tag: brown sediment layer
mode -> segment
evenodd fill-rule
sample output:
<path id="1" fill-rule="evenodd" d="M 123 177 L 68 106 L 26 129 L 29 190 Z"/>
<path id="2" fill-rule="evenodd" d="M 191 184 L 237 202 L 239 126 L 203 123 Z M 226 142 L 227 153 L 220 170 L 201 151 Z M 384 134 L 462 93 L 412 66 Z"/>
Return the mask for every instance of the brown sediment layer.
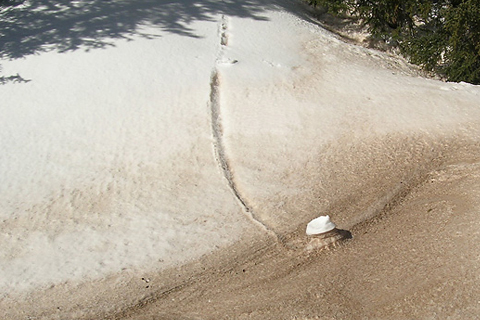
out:
<path id="1" fill-rule="evenodd" d="M 386 208 L 384 213 L 352 228 L 354 239 L 329 250 L 313 250 L 306 254 L 304 250 L 287 250 L 284 246 L 265 240 L 259 240 L 255 245 L 244 243 L 236 251 L 226 255 L 227 260 L 215 260 L 215 266 L 206 264 L 208 272 L 198 277 L 189 285 L 181 290 L 161 296 L 142 306 L 133 307 L 127 311 L 112 317 L 112 319 L 261 319 L 399 319 L 408 317 L 425 318 L 435 315 L 444 318 L 474 318 L 480 311 L 478 301 L 480 290 L 476 284 L 480 279 L 480 263 L 477 256 L 480 249 L 480 220 L 477 213 L 480 201 L 480 165 L 476 163 L 464 163 L 450 166 L 430 172 L 427 179 L 413 190 L 394 208 Z"/>
<path id="2" fill-rule="evenodd" d="M 313 250 L 306 252 L 301 246 L 290 250 L 259 231 L 233 246 L 185 266 L 147 275 L 132 272 L 79 286 L 62 285 L 30 295 L 24 299 L 1 304 L 4 319 L 34 318 L 41 319 L 302 319 L 428 318 L 434 315 L 443 318 L 473 318 L 480 313 L 479 297 L 480 263 L 477 256 L 480 249 L 480 220 L 477 213 L 480 203 L 480 163 L 463 162 L 448 165 L 428 173 L 427 178 L 393 206 L 384 208 L 383 213 L 351 228 L 353 239 L 328 250 Z M 303 233 L 299 238 L 308 239 Z M 141 278 L 148 278 L 148 284 Z"/>
<path id="3" fill-rule="evenodd" d="M 330 247 L 331 246 L 336 246 L 340 240 L 352 239 L 352 234 L 347 230 L 343 230 L 335 228 L 335 229 L 324 233 L 311 236 L 307 236 L 307 244 L 305 250 L 309 251 L 316 250 L 322 250 Z"/>

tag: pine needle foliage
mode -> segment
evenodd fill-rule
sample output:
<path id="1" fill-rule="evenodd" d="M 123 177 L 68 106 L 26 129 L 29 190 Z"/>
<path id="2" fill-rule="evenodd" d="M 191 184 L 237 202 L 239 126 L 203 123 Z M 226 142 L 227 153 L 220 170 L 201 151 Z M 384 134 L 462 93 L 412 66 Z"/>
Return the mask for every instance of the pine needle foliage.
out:
<path id="1" fill-rule="evenodd" d="M 346 14 L 358 18 L 367 26 L 372 38 L 383 41 L 400 49 L 402 53 L 413 63 L 420 65 L 425 69 L 443 75 L 447 80 L 458 82 L 463 81 L 475 84 L 480 84 L 480 0 L 310 0 L 311 5 L 325 7 L 331 14 Z"/>

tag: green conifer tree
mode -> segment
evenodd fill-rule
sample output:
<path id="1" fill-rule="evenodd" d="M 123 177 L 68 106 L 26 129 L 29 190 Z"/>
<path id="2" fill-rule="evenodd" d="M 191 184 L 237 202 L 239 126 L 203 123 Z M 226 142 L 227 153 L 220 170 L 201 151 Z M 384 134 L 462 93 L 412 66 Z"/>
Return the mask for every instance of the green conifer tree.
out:
<path id="1" fill-rule="evenodd" d="M 443 74 L 449 81 L 464 81 L 480 85 L 480 0 L 311 0 L 311 4 L 324 6 L 332 13 L 347 13 L 360 19 L 367 25 L 372 37 L 385 41 L 400 48 L 402 53 L 413 63 L 418 64 L 428 70 Z"/>

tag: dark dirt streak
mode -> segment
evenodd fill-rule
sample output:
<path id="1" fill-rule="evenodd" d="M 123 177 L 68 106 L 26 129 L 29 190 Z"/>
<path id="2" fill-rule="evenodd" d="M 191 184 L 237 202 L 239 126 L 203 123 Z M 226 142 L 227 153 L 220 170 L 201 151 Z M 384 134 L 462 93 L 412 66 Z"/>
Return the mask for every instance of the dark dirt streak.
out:
<path id="1" fill-rule="evenodd" d="M 214 141 L 214 147 L 217 161 L 219 164 L 230 188 L 239 202 L 240 202 L 246 212 L 252 213 L 252 209 L 245 199 L 240 193 L 234 181 L 231 167 L 229 162 L 226 157 L 225 150 L 222 139 L 222 126 L 220 116 L 220 105 L 219 101 L 220 81 L 218 71 L 214 70 L 211 77 L 210 87 L 211 87 L 209 104 L 211 109 L 212 121 L 212 129 Z"/>
<path id="2" fill-rule="evenodd" d="M 252 265 L 257 265 L 257 262 L 268 256 L 278 255 L 281 249 L 276 242 L 266 239 L 265 241 L 254 244 L 249 248 L 249 254 L 244 256 L 245 248 L 243 245 L 238 243 L 230 247 L 216 256 L 208 255 L 197 261 L 187 265 L 182 266 L 178 272 L 187 276 L 183 277 L 180 284 L 158 290 L 135 304 L 126 308 L 125 309 L 110 316 L 103 318 L 109 320 L 133 319 L 140 315 L 147 313 L 158 306 L 158 303 L 168 303 L 176 299 L 183 300 L 189 300 L 193 299 L 197 296 L 201 297 L 203 293 L 212 290 L 208 284 L 212 278 L 220 279 L 231 276 L 246 273 L 246 268 L 241 266 Z M 193 319 L 187 316 L 178 314 L 172 309 L 166 309 L 167 311 L 162 311 L 156 314 L 155 319 Z M 225 253 L 231 258 L 231 252 L 236 252 L 232 263 L 220 263 L 226 260 Z M 187 293 L 188 298 L 177 298 Z"/>
<path id="3" fill-rule="evenodd" d="M 244 195 L 240 191 L 235 182 L 232 166 L 225 151 L 225 147 L 223 139 L 223 131 L 220 100 L 221 82 L 221 78 L 217 67 L 215 66 L 212 72 L 210 80 L 210 93 L 208 105 L 209 105 L 211 116 L 213 143 L 213 148 L 215 153 L 215 157 L 221 169 L 230 189 L 245 211 L 249 218 L 268 233 L 278 238 L 278 237 L 269 226 L 262 221 L 254 212 L 252 207 Z M 225 16 L 222 16 L 219 25 L 218 35 L 219 37 L 219 51 L 216 63 L 217 64 L 222 57 L 223 50 L 228 44 L 228 22 Z"/>
<path id="4" fill-rule="evenodd" d="M 333 319 L 359 319 L 367 317 L 398 318 L 404 310 L 413 307 L 404 302 L 421 292 L 426 296 L 415 309 L 420 318 L 428 314 L 428 300 L 435 299 L 437 305 L 443 305 L 443 297 L 431 296 L 427 293 L 441 285 L 448 285 L 452 291 L 457 282 L 466 277 L 468 281 L 476 281 L 480 276 L 463 274 L 458 263 L 448 259 L 457 252 L 449 247 L 452 243 L 461 246 L 464 238 L 452 238 L 452 233 L 442 225 L 432 237 L 426 232 L 430 226 L 435 225 L 439 213 L 447 215 L 447 211 L 438 209 L 444 201 L 452 202 L 464 190 L 475 190 L 476 180 L 468 177 L 477 174 L 475 162 L 479 159 L 471 159 L 456 149 L 455 155 L 458 159 L 440 157 L 432 161 L 430 170 L 420 171 L 393 194 L 374 216 L 353 226 L 354 241 L 347 240 L 325 250 L 309 252 L 304 251 L 306 240 L 302 230 L 287 234 L 287 243 L 296 244 L 289 249 L 264 234 L 251 242 L 238 243 L 216 255 L 206 257 L 201 263 L 204 271 L 185 276 L 183 284 L 160 292 L 147 300 L 132 307 L 129 311 L 111 319 L 279 319 L 323 319 L 309 317 L 318 314 L 331 315 Z M 447 182 L 432 186 L 430 182 L 433 173 L 446 171 L 446 177 L 452 176 L 451 167 L 464 162 L 473 163 L 460 173 L 462 177 L 458 183 L 469 182 L 465 185 L 454 182 Z M 468 305 L 470 296 L 475 297 L 476 287 L 467 287 L 456 292 L 464 297 L 463 305 Z M 424 202 L 434 202 L 439 204 L 418 216 Z M 445 269 L 458 269 L 459 275 L 444 278 Z M 468 213 L 468 197 L 463 199 L 464 203 L 455 205 Z M 464 217 L 451 212 L 458 219 L 468 221 L 468 214 Z M 374 282 L 380 278 L 386 285 Z M 393 294 L 390 288 L 395 288 L 395 295 L 389 298 Z M 398 305 L 399 310 L 388 309 Z M 479 248 L 472 243 L 471 248 Z M 470 249 L 464 248 L 467 255 Z"/>
<path id="5" fill-rule="evenodd" d="M 441 306 L 445 317 L 451 316 L 462 309 L 467 319 L 470 312 L 478 312 L 478 306 L 472 302 L 478 294 L 477 285 L 458 287 L 459 282 L 474 283 L 480 278 L 480 273 L 465 272 L 461 265 L 465 264 L 466 270 L 480 266 L 468 256 L 479 249 L 476 241 L 480 235 L 471 233 L 480 222 L 471 219 L 475 214 L 467 203 L 457 209 L 465 213 L 448 212 L 442 203 L 451 197 L 455 198 L 467 188 L 474 190 L 479 182 L 470 176 L 478 174 L 478 165 L 466 167 L 454 181 L 431 184 L 427 179 L 403 193 L 390 205 L 385 206 L 382 214 L 365 223 L 355 226 L 356 240 L 343 242 L 335 248 L 307 253 L 302 250 L 287 250 L 278 243 L 268 242 L 265 237 L 254 244 L 239 244 L 223 257 L 213 257 L 205 263 L 206 271 L 198 276 L 181 290 L 174 290 L 160 298 L 157 305 L 151 304 L 146 308 L 137 307 L 126 319 L 330 319 L 358 319 L 371 318 L 394 319 L 403 318 L 408 314 L 416 318 L 424 318 L 431 314 L 431 306 Z M 440 214 L 451 221 L 454 216 L 458 223 L 468 227 L 464 231 L 471 239 L 460 237 L 437 221 Z M 455 303 L 460 305 L 452 309 L 446 304 L 453 292 L 461 297 Z M 417 199 L 435 202 L 434 208 L 428 211 Z M 458 256 L 457 248 L 463 248 L 465 256 Z M 438 231 L 433 235 L 426 232 L 431 227 Z M 445 294 L 437 295 L 439 288 L 445 288 Z M 415 228 L 408 230 L 413 219 L 416 223 Z M 448 169 L 446 177 L 452 176 L 452 170 Z M 420 221 L 416 216 L 418 211 L 422 212 Z M 414 305 L 409 304 L 412 299 L 417 300 Z"/>

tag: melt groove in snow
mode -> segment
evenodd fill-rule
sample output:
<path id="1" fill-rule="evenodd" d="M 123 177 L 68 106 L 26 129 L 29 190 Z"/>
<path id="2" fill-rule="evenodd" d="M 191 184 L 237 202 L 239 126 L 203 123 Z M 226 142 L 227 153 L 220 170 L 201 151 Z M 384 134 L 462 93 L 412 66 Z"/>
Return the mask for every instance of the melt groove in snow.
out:
<path id="1" fill-rule="evenodd" d="M 221 63 L 225 47 L 228 45 L 228 19 L 223 15 L 219 23 L 219 33 L 220 47 L 216 62 L 211 74 L 210 85 L 210 90 L 209 105 L 211 113 L 212 124 L 213 146 L 216 158 L 230 189 L 243 208 L 248 217 L 257 225 L 265 231 L 275 236 L 277 236 L 268 226 L 256 217 L 251 207 L 238 189 L 233 176 L 233 173 L 230 162 L 226 154 L 223 138 L 223 134 L 222 121 L 220 113 L 220 98 L 221 80 L 217 64 Z"/>

